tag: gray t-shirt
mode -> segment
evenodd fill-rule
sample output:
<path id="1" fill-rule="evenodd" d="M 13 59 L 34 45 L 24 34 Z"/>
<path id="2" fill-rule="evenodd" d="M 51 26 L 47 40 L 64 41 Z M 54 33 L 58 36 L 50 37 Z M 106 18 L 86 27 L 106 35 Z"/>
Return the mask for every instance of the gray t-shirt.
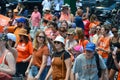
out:
<path id="1" fill-rule="evenodd" d="M 73 67 L 73 73 L 78 73 L 78 74 L 79 79 L 77 80 L 98 80 L 98 71 L 95 57 L 93 57 L 93 58 L 88 60 L 87 58 L 86 60 L 84 53 L 82 54 L 80 54 L 75 60 Z M 106 66 L 101 56 L 99 56 L 100 65 L 101 67 L 99 68 L 103 69 L 106 69 Z"/>

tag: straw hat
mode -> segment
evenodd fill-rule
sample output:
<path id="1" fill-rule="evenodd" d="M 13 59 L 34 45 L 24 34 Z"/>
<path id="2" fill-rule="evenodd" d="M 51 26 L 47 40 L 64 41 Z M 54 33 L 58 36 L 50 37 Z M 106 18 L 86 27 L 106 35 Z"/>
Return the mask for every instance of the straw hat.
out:
<path id="1" fill-rule="evenodd" d="M 28 36 L 27 31 L 26 29 L 22 29 L 19 31 L 19 35 L 21 35 Z"/>

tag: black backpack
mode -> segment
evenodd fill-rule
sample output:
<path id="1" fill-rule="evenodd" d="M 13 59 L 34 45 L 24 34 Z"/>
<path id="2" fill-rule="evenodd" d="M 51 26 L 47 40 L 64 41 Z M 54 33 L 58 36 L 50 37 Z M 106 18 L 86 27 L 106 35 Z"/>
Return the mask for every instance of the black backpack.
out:
<path id="1" fill-rule="evenodd" d="M 95 57 L 97 66 L 98 72 L 98 76 L 100 79 L 101 75 L 102 69 L 101 69 L 99 60 L 99 56 L 97 52 L 96 51 L 94 55 Z"/>

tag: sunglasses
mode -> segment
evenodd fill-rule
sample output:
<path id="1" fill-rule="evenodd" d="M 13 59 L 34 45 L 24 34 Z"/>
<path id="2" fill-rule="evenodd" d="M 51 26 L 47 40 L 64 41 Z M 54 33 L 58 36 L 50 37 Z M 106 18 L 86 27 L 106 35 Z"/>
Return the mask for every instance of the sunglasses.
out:
<path id="1" fill-rule="evenodd" d="M 71 36 L 73 34 L 67 34 L 67 36 Z"/>
<path id="2" fill-rule="evenodd" d="M 45 37 L 43 36 L 37 36 L 37 37 L 45 39 Z"/>
<path id="3" fill-rule="evenodd" d="M 112 33 L 117 33 L 119 31 L 112 31 Z"/>
<path id="4" fill-rule="evenodd" d="M 100 28 L 96 28 L 96 30 L 102 30 Z"/>
<path id="5" fill-rule="evenodd" d="M 61 44 L 61 42 L 55 41 L 54 40 L 54 44 Z"/>

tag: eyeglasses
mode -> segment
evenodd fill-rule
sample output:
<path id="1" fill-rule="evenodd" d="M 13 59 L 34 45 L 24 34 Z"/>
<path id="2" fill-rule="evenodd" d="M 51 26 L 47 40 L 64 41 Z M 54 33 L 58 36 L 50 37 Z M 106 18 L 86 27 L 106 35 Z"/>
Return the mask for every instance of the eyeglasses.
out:
<path id="1" fill-rule="evenodd" d="M 54 41 L 54 44 L 60 44 L 62 42 Z"/>
<path id="2" fill-rule="evenodd" d="M 112 31 L 112 33 L 117 33 L 119 31 Z"/>
<path id="3" fill-rule="evenodd" d="M 37 37 L 45 39 L 45 37 L 43 36 L 37 36 Z"/>

